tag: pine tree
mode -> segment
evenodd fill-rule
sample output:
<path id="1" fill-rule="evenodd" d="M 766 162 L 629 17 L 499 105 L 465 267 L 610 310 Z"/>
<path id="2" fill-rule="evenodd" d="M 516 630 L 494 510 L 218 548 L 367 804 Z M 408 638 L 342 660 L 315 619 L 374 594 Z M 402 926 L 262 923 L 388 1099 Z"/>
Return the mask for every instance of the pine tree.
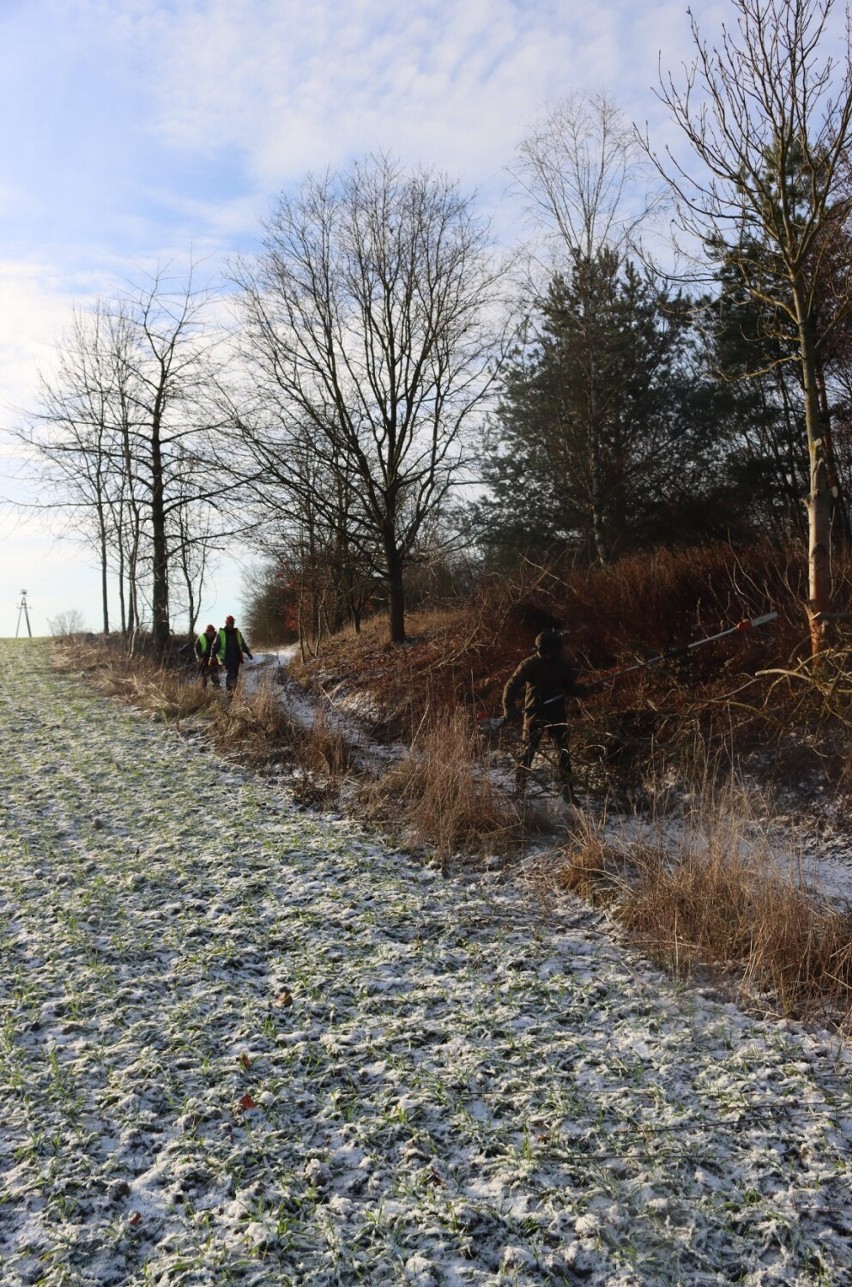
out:
<path id="1" fill-rule="evenodd" d="M 674 527 L 685 541 L 708 530 L 716 534 L 728 511 L 712 509 L 725 485 L 726 442 L 732 430 L 723 395 L 704 374 L 690 303 L 627 263 L 621 268 L 614 252 L 604 251 L 592 259 L 577 262 L 570 276 L 556 275 L 550 283 L 529 343 L 518 351 L 505 376 L 501 404 L 490 431 L 485 473 L 492 497 L 478 511 L 490 545 L 515 552 L 530 548 L 579 551 L 587 560 L 605 562 L 622 553 L 670 539 Z"/>

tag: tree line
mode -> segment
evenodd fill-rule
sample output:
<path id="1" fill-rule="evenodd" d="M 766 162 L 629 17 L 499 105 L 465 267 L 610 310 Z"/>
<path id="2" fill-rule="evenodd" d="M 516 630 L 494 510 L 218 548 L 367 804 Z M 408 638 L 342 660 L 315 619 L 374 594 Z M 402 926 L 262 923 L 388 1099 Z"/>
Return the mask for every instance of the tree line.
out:
<path id="1" fill-rule="evenodd" d="M 549 107 L 518 148 L 512 174 L 538 234 L 535 254 L 498 254 L 474 198 L 446 175 L 380 154 L 307 178 L 274 202 L 257 253 L 232 263 L 228 289 L 215 295 L 163 272 L 118 297 L 77 313 L 33 414 L 22 429 L 43 497 L 95 551 L 101 571 L 104 632 L 116 627 L 131 641 L 143 625 L 163 651 L 179 613 L 195 628 L 205 575 L 222 544 L 247 538 L 272 561 L 271 587 L 289 602 L 302 638 L 310 640 L 383 604 L 391 642 L 404 641 L 406 594 L 412 578 L 461 551 L 485 568 L 507 569 L 532 549 L 606 565 L 629 551 L 718 537 L 802 542 L 809 568 L 808 616 L 814 652 L 822 649 L 831 612 L 831 549 L 850 539 L 852 348 L 852 172 L 852 59 L 848 35 L 837 60 L 830 54 L 833 0 L 730 0 L 732 22 L 712 45 L 693 20 L 694 62 L 657 87 L 683 149 L 659 155 L 605 94 L 574 94 Z M 688 272 L 659 232 L 666 220 L 686 244 Z"/>

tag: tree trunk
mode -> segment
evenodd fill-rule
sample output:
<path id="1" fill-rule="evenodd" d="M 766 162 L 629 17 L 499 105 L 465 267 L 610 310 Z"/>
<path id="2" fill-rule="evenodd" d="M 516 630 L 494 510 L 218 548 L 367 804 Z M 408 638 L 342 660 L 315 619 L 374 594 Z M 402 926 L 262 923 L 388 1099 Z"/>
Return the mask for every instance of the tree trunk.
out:
<path id="1" fill-rule="evenodd" d="M 391 643 L 397 644 L 405 641 L 405 600 L 402 561 L 393 536 L 386 534 L 385 543 L 387 570 L 389 638 Z"/>
<path id="2" fill-rule="evenodd" d="M 162 655 L 167 648 L 170 631 L 168 591 L 168 558 L 164 496 L 163 466 L 158 424 L 156 417 L 152 435 L 152 489 L 151 514 L 153 555 L 152 560 L 152 612 L 153 644 L 158 655 Z"/>
<path id="3" fill-rule="evenodd" d="M 109 636 L 109 631 L 108 560 L 107 537 L 102 507 L 99 506 L 99 514 L 100 532 L 99 536 L 100 552 L 101 587 L 103 631 L 104 636 Z"/>
<path id="4" fill-rule="evenodd" d="M 593 544 L 600 567 L 606 567 L 609 561 L 604 522 L 601 447 L 600 431 L 598 422 L 597 381 L 594 346 L 598 342 L 593 325 L 590 334 L 587 315 L 586 335 L 587 351 L 587 382 L 589 466 L 590 512 Z M 590 314 L 594 304 L 586 301 L 587 314 Z"/>
<path id="5" fill-rule="evenodd" d="M 304 597 L 304 586 L 300 583 L 297 594 L 297 622 L 301 660 L 303 664 L 307 661 L 308 655 L 308 651 L 304 621 L 303 607 Z"/>
<path id="6" fill-rule="evenodd" d="M 843 551 L 849 546 L 852 535 L 848 511 L 843 493 L 841 489 L 834 451 L 831 412 L 826 388 L 824 371 L 821 364 L 816 371 L 816 376 L 826 461 L 828 472 L 828 483 L 833 500 L 831 530 L 834 551 Z"/>
<path id="7" fill-rule="evenodd" d="M 108 572 L 106 556 L 104 552 L 101 562 L 101 590 L 103 622 L 103 632 L 104 636 L 108 636 L 110 631 L 108 601 Z"/>
<path id="8" fill-rule="evenodd" d="M 134 534 L 128 562 L 128 575 L 127 579 L 128 593 L 128 611 L 127 626 L 128 632 L 131 638 L 139 626 L 139 589 L 137 577 L 139 558 L 139 541 L 137 528 Z"/>
<path id="9" fill-rule="evenodd" d="M 118 550 L 118 562 L 117 577 L 120 617 L 120 629 L 122 638 L 126 639 L 128 633 L 125 594 L 125 578 L 124 555 L 122 537 L 119 535 Z"/>
<path id="10" fill-rule="evenodd" d="M 810 492 L 805 503 L 808 518 L 809 576 L 809 612 L 812 656 L 816 656 L 825 646 L 827 633 L 824 615 L 831 609 L 831 584 L 829 546 L 830 541 L 832 497 L 827 481 L 827 470 L 820 439 L 809 443 L 811 474 Z"/>
<path id="11" fill-rule="evenodd" d="M 799 322 L 799 341 L 802 369 L 806 427 L 809 456 L 809 493 L 805 503 L 808 520 L 809 577 L 809 599 L 808 604 L 812 657 L 821 652 L 827 641 L 827 626 L 823 615 L 831 609 L 831 579 L 830 546 L 833 499 L 823 434 L 811 320 L 808 315 L 802 291 L 794 284 L 793 295 Z"/>
<path id="12" fill-rule="evenodd" d="M 592 425 L 590 429 L 591 433 L 590 452 L 590 504 L 593 541 L 597 559 L 601 567 L 606 567 L 610 563 L 604 527 L 602 473 L 600 441 L 596 426 Z"/>

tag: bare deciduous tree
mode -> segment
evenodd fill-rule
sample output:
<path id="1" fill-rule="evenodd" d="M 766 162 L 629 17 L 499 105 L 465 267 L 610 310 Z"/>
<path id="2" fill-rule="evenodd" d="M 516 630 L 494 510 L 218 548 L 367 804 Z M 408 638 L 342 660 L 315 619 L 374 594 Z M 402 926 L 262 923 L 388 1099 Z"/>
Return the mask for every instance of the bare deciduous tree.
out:
<path id="1" fill-rule="evenodd" d="M 95 549 L 100 569 L 103 631 L 109 633 L 109 573 L 127 526 L 124 511 L 126 489 L 116 465 L 126 427 L 116 419 L 123 391 L 124 336 L 119 321 L 100 303 L 89 312 L 75 311 L 70 329 L 58 347 L 55 370 L 49 378 L 41 377 L 38 408 L 23 427 L 13 431 L 28 450 L 28 466 L 38 497 L 27 507 L 63 517 L 65 533 Z"/>
<path id="2" fill-rule="evenodd" d="M 30 449 L 33 472 L 48 497 L 39 504 L 71 516 L 70 528 L 97 548 L 101 568 L 104 630 L 108 631 L 108 574 L 111 568 L 118 574 L 122 629 L 132 637 L 140 622 L 141 603 L 147 596 L 152 610 L 154 644 L 162 652 L 170 635 L 169 570 L 177 567 L 186 588 L 186 605 L 193 622 L 210 546 L 210 506 L 216 502 L 221 487 L 204 447 L 209 421 L 202 407 L 203 394 L 213 375 L 210 338 L 205 323 L 206 294 L 193 292 L 191 281 L 175 290 L 158 274 L 136 293 L 76 316 L 70 336 L 60 346 L 56 371 L 42 382 L 40 408 L 19 435 Z"/>
<path id="3" fill-rule="evenodd" d="M 518 159 L 512 173 L 528 200 L 531 215 L 551 230 L 560 257 L 567 252 L 571 263 L 591 261 L 604 249 L 622 258 L 638 245 L 640 231 L 661 198 L 648 183 L 648 167 L 635 133 L 619 107 L 604 93 L 576 93 L 567 95 L 551 105 L 518 146 Z"/>
<path id="4" fill-rule="evenodd" d="M 209 295 L 194 290 L 191 273 L 186 286 L 173 289 L 160 273 L 123 306 L 133 341 L 127 356 L 132 426 L 128 464 L 137 494 L 141 493 L 144 518 L 151 549 L 151 599 L 153 643 L 158 652 L 164 650 L 170 636 L 169 573 L 171 561 L 170 528 L 179 534 L 178 547 L 194 539 L 179 516 L 214 499 L 217 490 L 215 480 L 209 477 L 202 443 L 208 426 L 201 410 L 202 392 L 212 377 L 211 344 L 204 324 Z M 196 539 L 207 548 L 208 531 L 202 527 Z"/>
<path id="5" fill-rule="evenodd" d="M 48 619 L 48 625 L 53 636 L 58 637 L 66 637 L 83 633 L 85 629 L 85 621 L 82 612 L 75 608 L 58 613 L 55 617 Z"/>
<path id="6" fill-rule="evenodd" d="M 696 57 L 680 85 L 670 76 L 663 80 L 660 95 L 700 163 L 694 172 L 672 158 L 658 164 L 676 192 L 682 226 L 705 243 L 726 244 L 741 287 L 770 313 L 777 310 L 799 371 L 803 393 L 810 482 L 806 502 L 809 537 L 809 615 L 812 651 L 816 654 L 825 643 L 825 615 L 831 603 L 830 528 L 833 503 L 828 432 L 820 395 L 821 360 L 827 343 L 852 309 L 852 277 L 848 260 L 839 276 L 833 251 L 837 232 L 848 224 L 852 206 L 846 159 L 852 136 L 852 65 L 848 38 L 839 62 L 821 52 L 828 38 L 833 0 L 731 0 L 736 27 L 723 29 L 718 46 L 708 46 L 691 17 Z M 826 308 L 826 291 L 832 295 L 831 308 Z"/>
<path id="7" fill-rule="evenodd" d="M 360 552 L 386 587 L 391 641 L 404 641 L 404 574 L 426 523 L 458 480 L 465 457 L 464 429 L 485 397 L 494 374 L 498 281 L 485 227 L 473 216 L 471 202 L 449 179 L 428 170 L 405 174 L 396 163 L 383 156 L 356 163 L 344 172 L 307 177 L 297 195 L 283 195 L 266 226 L 263 250 L 254 262 L 238 268 L 247 338 L 246 352 L 257 394 L 254 410 L 239 417 L 246 443 L 266 471 L 277 458 L 277 476 L 285 494 L 298 492 L 311 470 L 287 470 L 291 452 L 299 454 L 307 436 L 318 475 L 344 482 L 345 506 L 334 491 L 311 498 L 331 524 L 346 514 L 345 540 Z"/>

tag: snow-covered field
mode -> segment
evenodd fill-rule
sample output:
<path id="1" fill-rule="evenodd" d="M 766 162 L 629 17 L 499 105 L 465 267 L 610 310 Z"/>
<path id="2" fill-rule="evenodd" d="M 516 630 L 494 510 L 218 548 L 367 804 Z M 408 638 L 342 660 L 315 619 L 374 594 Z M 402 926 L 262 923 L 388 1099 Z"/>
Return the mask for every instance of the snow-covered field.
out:
<path id="1" fill-rule="evenodd" d="M 350 820 L 299 812 L 282 792 L 50 671 L 43 643 L 0 641 L 0 723 L 4 752 L 0 880 L 2 1025 L 0 1076 L 0 1283 L 18 1284 L 569 1284 L 852 1283 L 852 1062 L 832 1038 L 746 1018 L 736 1008 L 670 982 L 612 941 L 579 902 L 538 910 L 523 890 L 497 878 L 449 880 L 384 847 Z"/>

